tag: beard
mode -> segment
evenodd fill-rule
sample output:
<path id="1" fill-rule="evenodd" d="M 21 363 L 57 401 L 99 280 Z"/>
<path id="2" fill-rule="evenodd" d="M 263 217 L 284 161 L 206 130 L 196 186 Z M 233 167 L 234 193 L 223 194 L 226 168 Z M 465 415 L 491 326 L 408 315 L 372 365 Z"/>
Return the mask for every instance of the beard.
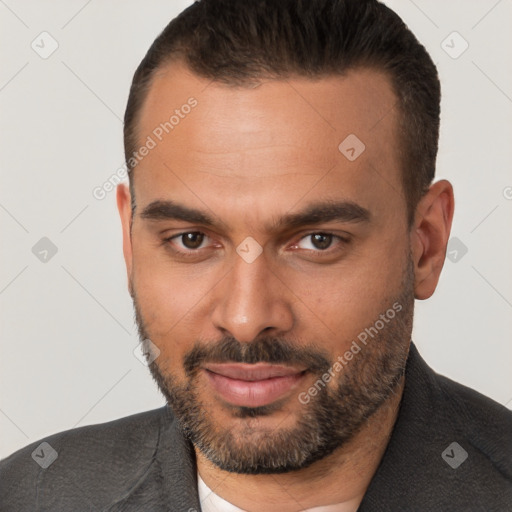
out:
<path id="1" fill-rule="evenodd" d="M 214 420 L 208 408 L 215 407 L 215 402 L 204 403 L 200 398 L 198 381 L 201 366 L 205 363 L 255 363 L 260 362 L 289 365 L 306 368 L 316 382 L 334 368 L 335 360 L 316 345 L 301 346 L 279 337 L 259 337 L 249 343 L 240 343 L 235 338 L 227 336 L 215 342 L 197 342 L 184 356 L 185 383 L 176 376 L 163 370 L 155 360 L 149 364 L 151 374 L 175 415 L 185 435 L 202 454 L 222 470 L 244 474 L 278 474 L 305 468 L 329 455 L 349 442 L 367 421 L 395 392 L 404 374 L 411 336 L 414 305 L 414 271 L 410 257 L 399 294 L 384 305 L 383 311 L 390 310 L 390 304 L 399 304 L 402 308 L 385 324 L 383 328 L 376 329 L 378 318 L 363 326 L 361 332 L 371 332 L 371 336 L 349 362 L 321 389 L 305 403 L 297 398 L 299 406 L 292 409 L 297 417 L 292 427 L 263 427 L 260 418 L 281 410 L 286 404 L 279 401 L 260 407 L 245 407 L 230 405 L 228 409 L 236 424 L 236 428 Z M 134 289 L 132 295 L 140 340 L 152 339 L 141 314 Z"/>

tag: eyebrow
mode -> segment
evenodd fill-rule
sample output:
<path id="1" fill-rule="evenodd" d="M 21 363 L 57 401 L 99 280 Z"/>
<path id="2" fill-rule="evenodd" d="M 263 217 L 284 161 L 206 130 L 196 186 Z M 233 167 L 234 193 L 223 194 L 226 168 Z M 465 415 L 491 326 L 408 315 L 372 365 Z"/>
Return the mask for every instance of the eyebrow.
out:
<path id="1" fill-rule="evenodd" d="M 196 223 L 214 227 L 215 222 L 211 216 L 205 212 L 197 209 L 190 208 L 169 200 L 157 200 L 147 205 L 139 215 L 143 219 L 158 221 L 163 220 L 179 220 L 192 223 Z"/>
<path id="2" fill-rule="evenodd" d="M 336 221 L 346 223 L 355 223 L 368 222 L 372 219 L 369 210 L 351 201 L 331 201 L 312 203 L 305 209 L 296 213 L 288 213 L 272 221 L 270 225 L 266 226 L 269 231 L 278 231 L 284 229 L 291 229 L 307 225 Z M 187 207 L 171 200 L 156 200 L 144 208 L 140 214 L 140 218 L 153 221 L 170 220 L 179 220 L 190 223 L 200 224 L 211 227 L 219 224 L 226 228 L 226 223 L 216 220 L 204 211 Z"/>
<path id="3" fill-rule="evenodd" d="M 327 222 L 358 223 L 368 223 L 371 219 L 371 215 L 369 210 L 351 201 L 324 201 L 311 204 L 304 210 L 296 213 L 286 214 L 274 221 L 271 227 L 272 230 L 278 230 L 284 228 L 295 228 L 307 225 L 316 224 Z"/>

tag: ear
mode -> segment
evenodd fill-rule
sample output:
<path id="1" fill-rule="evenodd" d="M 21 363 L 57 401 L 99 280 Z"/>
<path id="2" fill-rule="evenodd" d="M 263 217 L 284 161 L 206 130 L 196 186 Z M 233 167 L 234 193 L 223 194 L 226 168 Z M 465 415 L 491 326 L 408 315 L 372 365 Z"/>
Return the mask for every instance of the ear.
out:
<path id="1" fill-rule="evenodd" d="M 445 259 L 447 245 L 450 233 L 454 210 L 454 198 L 452 185 L 447 180 L 442 180 L 432 185 L 417 206 L 414 224 L 411 234 L 411 239 L 415 276 L 415 298 L 421 300 L 428 299 L 435 291 Z"/>
<path id="2" fill-rule="evenodd" d="M 131 296 L 133 296 L 132 291 L 131 277 L 132 273 L 132 254 L 131 231 L 131 222 L 132 218 L 131 203 L 131 195 L 128 186 L 125 184 L 119 184 L 116 191 L 117 197 L 117 205 L 122 225 L 123 247 L 123 252 L 126 266 L 128 282 L 128 288 Z"/>

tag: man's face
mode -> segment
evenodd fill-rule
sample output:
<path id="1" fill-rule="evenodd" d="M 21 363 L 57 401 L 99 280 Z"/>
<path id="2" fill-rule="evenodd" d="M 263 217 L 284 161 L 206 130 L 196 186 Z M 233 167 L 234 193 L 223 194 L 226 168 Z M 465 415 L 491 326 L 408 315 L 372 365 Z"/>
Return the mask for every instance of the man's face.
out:
<path id="1" fill-rule="evenodd" d="M 136 204 L 130 240 L 124 248 L 140 334 L 158 347 L 160 355 L 151 366 L 155 378 L 195 445 L 223 469 L 242 472 L 278 472 L 303 467 L 326 455 L 350 439 L 366 419 L 386 400 L 399 378 L 406 359 L 412 324 L 414 274 L 411 266 L 409 232 L 399 164 L 396 99 L 387 76 L 371 70 L 355 70 L 342 77 L 267 81 L 256 87 L 232 87 L 201 79 L 176 62 L 159 72 L 152 85 L 138 123 L 140 145 L 151 139 L 156 143 L 135 169 L 134 184 Z M 161 127 L 177 109 L 179 120 L 167 132 Z M 125 202 L 125 230 L 130 216 Z"/>

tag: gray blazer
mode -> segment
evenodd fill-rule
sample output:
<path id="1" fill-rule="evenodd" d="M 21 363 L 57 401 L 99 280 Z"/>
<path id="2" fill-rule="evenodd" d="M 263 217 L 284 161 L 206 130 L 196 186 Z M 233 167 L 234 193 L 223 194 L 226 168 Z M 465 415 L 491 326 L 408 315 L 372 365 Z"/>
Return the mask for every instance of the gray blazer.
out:
<path id="1" fill-rule="evenodd" d="M 512 511 L 512 412 L 495 402 L 470 389 L 438 375 L 427 366 L 413 344 L 407 364 L 405 389 L 399 415 L 383 459 L 357 512 L 439 511 Z M 0 512 L 67 511 L 157 511 L 191 512 L 201 510 L 198 498 L 194 450 L 181 432 L 171 410 L 165 407 L 103 424 L 79 428 L 57 434 L 30 445 L 0 462 Z"/>

